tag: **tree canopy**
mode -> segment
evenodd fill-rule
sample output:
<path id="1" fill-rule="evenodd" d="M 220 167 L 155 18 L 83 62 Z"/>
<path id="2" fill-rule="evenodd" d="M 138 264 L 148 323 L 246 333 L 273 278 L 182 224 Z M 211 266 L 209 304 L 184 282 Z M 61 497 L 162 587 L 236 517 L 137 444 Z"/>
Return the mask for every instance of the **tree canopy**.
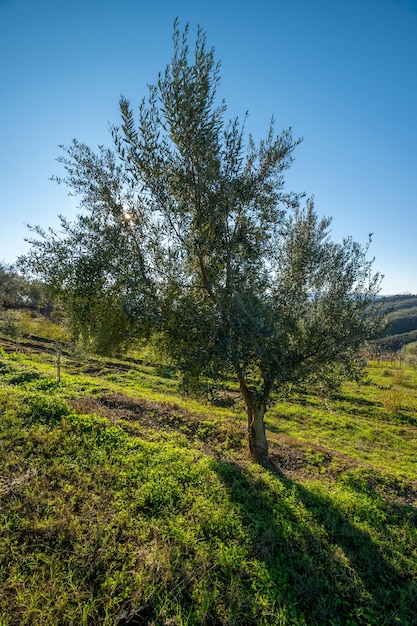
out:
<path id="1" fill-rule="evenodd" d="M 190 52 L 188 25 L 182 32 L 175 22 L 173 58 L 134 114 L 128 99 L 120 98 L 121 125 L 112 127 L 112 148 L 101 146 L 95 151 L 75 139 L 59 159 L 67 173 L 61 180 L 80 200 L 80 213 L 72 224 L 62 217 L 59 232 L 33 227 L 32 249 L 23 262 L 61 295 L 72 321 L 74 332 L 93 342 L 98 351 L 107 352 L 126 347 L 132 338 L 157 333 L 189 385 L 202 377 L 215 381 L 233 372 L 246 405 L 250 454 L 263 465 L 269 460 L 263 419 L 273 392 L 290 382 L 316 377 L 322 380 L 356 376 L 361 363 L 357 349 L 377 332 L 378 319 L 372 312 L 381 279 L 368 256 L 369 242 L 364 247 L 349 238 L 338 244 L 330 238 L 330 219 L 318 217 L 312 200 L 286 189 L 284 176 L 299 140 L 293 139 L 291 127 L 277 134 L 272 120 L 266 137 L 257 143 L 245 130 L 246 119 L 226 119 L 226 103 L 217 96 L 221 72 L 212 48 L 207 49 L 205 32 L 198 28 L 194 50 Z"/>

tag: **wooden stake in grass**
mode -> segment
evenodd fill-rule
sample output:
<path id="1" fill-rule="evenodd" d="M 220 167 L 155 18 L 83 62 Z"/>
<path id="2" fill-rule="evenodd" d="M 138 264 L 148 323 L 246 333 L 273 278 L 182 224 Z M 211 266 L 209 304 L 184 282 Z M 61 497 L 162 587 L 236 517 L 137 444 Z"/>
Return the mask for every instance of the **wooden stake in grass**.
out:
<path id="1" fill-rule="evenodd" d="M 60 383 L 61 377 L 61 347 L 58 343 L 57 348 L 57 368 L 56 379 L 57 383 Z"/>

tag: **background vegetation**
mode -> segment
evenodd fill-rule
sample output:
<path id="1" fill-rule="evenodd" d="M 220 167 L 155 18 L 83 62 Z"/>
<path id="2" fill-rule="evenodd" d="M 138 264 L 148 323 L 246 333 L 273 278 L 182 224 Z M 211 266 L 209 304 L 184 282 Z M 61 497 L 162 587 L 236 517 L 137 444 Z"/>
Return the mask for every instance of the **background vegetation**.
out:
<path id="1" fill-rule="evenodd" d="M 386 308 L 388 325 L 384 336 L 378 343 L 381 350 L 390 351 L 397 351 L 407 344 L 417 342 L 417 295 L 406 294 L 408 295 L 397 295 L 384 298 Z"/>

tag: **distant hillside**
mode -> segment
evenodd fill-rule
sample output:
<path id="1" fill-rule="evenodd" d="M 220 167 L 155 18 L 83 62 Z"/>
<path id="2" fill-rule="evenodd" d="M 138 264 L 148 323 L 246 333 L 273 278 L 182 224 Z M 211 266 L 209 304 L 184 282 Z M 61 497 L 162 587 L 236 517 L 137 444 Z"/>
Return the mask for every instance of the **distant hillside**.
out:
<path id="1" fill-rule="evenodd" d="M 417 295 L 405 294 L 407 295 L 397 295 L 384 297 L 384 308 L 387 314 L 388 326 L 384 337 L 378 341 L 378 345 L 381 349 L 389 351 L 398 351 L 406 344 L 417 341 Z"/>

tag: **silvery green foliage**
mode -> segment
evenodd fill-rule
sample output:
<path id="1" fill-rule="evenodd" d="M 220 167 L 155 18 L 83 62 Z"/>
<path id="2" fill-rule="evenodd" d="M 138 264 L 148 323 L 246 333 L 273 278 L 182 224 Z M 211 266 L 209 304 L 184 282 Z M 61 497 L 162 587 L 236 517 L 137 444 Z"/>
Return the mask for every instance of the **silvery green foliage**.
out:
<path id="1" fill-rule="evenodd" d="M 72 225 L 61 217 L 61 232 L 35 230 L 38 236 L 26 262 L 59 292 L 64 293 L 75 329 L 94 339 L 103 352 L 124 344 L 132 337 L 157 330 L 165 346 L 181 370 L 189 387 L 202 377 L 214 381 L 231 372 L 237 377 L 247 408 L 250 449 L 254 458 L 265 463 L 268 455 L 262 419 L 273 390 L 298 379 L 337 380 L 357 373 L 359 347 L 377 332 L 378 319 L 371 315 L 380 281 L 367 257 L 368 249 L 349 239 L 337 244 L 329 236 L 330 219 L 318 219 L 311 199 L 301 208 L 302 195 L 286 191 L 284 175 L 297 145 L 290 128 L 276 135 L 272 120 L 266 138 L 257 144 L 238 119 L 226 120 L 226 105 L 218 96 L 220 69 L 201 29 L 197 33 L 194 51 L 190 52 L 188 27 L 181 33 L 175 22 L 173 58 L 135 113 L 126 98 L 120 100 L 121 126 L 112 128 L 113 149 L 99 148 L 97 153 L 76 140 L 64 150 L 66 156 L 60 159 L 67 173 L 63 181 L 81 201 L 82 212 Z"/>

